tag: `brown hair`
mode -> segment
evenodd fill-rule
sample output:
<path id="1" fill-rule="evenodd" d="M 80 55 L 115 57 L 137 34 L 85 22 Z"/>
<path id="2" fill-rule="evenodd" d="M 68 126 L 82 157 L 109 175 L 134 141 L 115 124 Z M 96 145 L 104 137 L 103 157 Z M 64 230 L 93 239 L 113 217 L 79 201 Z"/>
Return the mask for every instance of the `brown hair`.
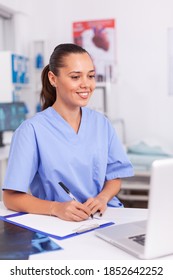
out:
<path id="1" fill-rule="evenodd" d="M 56 47 L 50 57 L 49 64 L 43 69 L 41 77 L 42 83 L 42 88 L 40 96 L 40 98 L 42 106 L 42 110 L 43 110 L 53 105 L 56 100 L 56 89 L 50 83 L 48 77 L 48 72 L 51 71 L 57 76 L 59 75 L 59 68 L 65 67 L 64 61 L 64 57 L 65 57 L 73 53 L 88 53 L 86 50 L 79 46 L 71 43 L 64 43 L 66 44 L 61 44 Z"/>

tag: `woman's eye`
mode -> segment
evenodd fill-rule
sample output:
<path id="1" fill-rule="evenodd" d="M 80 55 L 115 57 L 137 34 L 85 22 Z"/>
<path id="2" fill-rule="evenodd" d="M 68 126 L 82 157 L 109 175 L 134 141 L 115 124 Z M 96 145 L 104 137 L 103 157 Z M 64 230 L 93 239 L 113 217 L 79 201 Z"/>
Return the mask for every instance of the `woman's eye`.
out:
<path id="1" fill-rule="evenodd" d="M 79 79 L 79 76 L 72 76 L 71 78 L 75 80 L 75 79 Z"/>
<path id="2" fill-rule="evenodd" d="M 94 79 L 95 77 L 95 75 L 90 75 L 89 77 L 90 79 Z"/>

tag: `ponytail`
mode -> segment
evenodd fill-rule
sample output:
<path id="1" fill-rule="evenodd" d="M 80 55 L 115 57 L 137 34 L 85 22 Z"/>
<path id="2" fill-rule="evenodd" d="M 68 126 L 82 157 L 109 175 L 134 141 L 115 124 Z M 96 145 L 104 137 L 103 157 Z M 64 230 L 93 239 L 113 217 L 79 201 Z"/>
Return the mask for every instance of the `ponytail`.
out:
<path id="1" fill-rule="evenodd" d="M 42 82 L 42 88 L 41 92 L 40 97 L 42 107 L 42 111 L 43 110 L 53 105 L 56 100 L 56 90 L 50 83 L 48 78 L 49 66 L 50 65 L 46 65 L 42 72 L 41 78 Z"/>

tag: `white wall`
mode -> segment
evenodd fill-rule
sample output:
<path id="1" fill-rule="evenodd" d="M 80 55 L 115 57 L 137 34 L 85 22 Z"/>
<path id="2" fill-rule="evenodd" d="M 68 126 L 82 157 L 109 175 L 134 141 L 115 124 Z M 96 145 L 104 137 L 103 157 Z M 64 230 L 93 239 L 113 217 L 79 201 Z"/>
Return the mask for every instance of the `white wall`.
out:
<path id="1" fill-rule="evenodd" d="M 127 141 L 132 142 L 139 139 L 149 138 L 162 143 L 173 150 L 173 96 L 168 96 L 168 76 L 167 31 L 167 27 L 173 27 L 173 15 L 172 17 L 173 3 L 171 0 L 92 0 L 85 1 L 77 0 L 43 0 L 22 0 L 4 1 L 0 0 L 0 4 L 8 5 L 19 11 L 24 11 L 27 15 L 29 24 L 27 26 L 25 37 L 19 36 L 17 45 L 22 47 L 29 38 L 30 42 L 27 46 L 31 48 L 33 40 L 44 39 L 46 43 L 46 51 L 45 56 L 47 64 L 50 54 L 55 46 L 60 43 L 72 41 L 72 22 L 86 20 L 115 18 L 117 22 L 117 30 L 116 35 L 117 43 L 118 81 L 113 87 L 112 94 L 108 96 L 109 104 L 109 110 L 111 118 L 120 117 L 125 118 Z"/>

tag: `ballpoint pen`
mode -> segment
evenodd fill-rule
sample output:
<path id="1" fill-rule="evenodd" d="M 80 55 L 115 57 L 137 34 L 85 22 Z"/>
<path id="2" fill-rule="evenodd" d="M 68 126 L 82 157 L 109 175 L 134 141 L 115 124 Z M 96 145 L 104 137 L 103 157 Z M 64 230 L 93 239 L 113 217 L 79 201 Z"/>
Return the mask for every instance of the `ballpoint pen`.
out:
<path id="1" fill-rule="evenodd" d="M 70 197 L 74 200 L 76 200 L 77 202 L 77 200 L 67 187 L 63 184 L 65 183 L 59 182 L 59 184 L 69 196 Z"/>

